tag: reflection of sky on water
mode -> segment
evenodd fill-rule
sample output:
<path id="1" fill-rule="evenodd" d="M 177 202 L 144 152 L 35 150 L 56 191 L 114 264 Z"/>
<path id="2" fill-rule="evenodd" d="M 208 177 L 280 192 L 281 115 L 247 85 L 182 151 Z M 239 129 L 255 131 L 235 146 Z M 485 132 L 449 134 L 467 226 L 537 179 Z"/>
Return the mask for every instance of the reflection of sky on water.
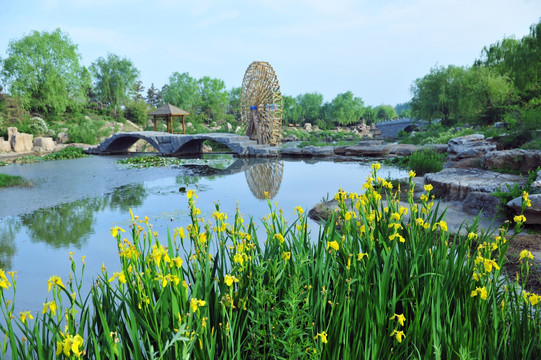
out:
<path id="1" fill-rule="evenodd" d="M 110 228 L 119 225 L 127 230 L 130 223 L 129 207 L 140 217 L 148 216 L 160 238 L 166 241 L 168 229 L 172 232 L 175 227 L 189 225 L 188 203 L 185 192 L 178 191 L 180 187 L 196 190 L 199 197 L 196 204 L 201 210 L 203 218 L 210 219 L 217 203 L 232 219 L 237 204 L 246 221 L 252 216 L 261 231 L 263 227 L 258 220 L 270 212 L 266 200 L 260 199 L 250 189 L 246 181 L 261 181 L 276 190 L 273 198 L 284 210 L 284 216 L 292 221 L 297 217 L 292 213 L 295 206 L 301 206 L 307 211 L 328 194 L 332 197 L 340 187 L 347 191 L 360 192 L 362 184 L 370 171 L 370 164 L 350 163 L 287 161 L 279 161 L 273 166 L 259 164 L 260 174 L 253 174 L 259 167 L 244 163 L 234 171 L 217 172 L 210 176 L 196 176 L 188 174 L 165 177 L 119 187 L 109 194 L 43 209 L 24 215 L 0 219 L 0 265 L 6 270 L 18 270 L 17 308 L 39 311 L 47 295 L 47 279 L 54 274 L 66 279 L 69 271 L 69 252 L 73 250 L 77 265 L 81 265 L 81 256 L 86 256 L 85 283 L 90 284 L 105 264 L 111 274 L 120 268 L 117 256 L 116 241 L 111 237 Z M 406 172 L 393 169 L 381 169 L 379 176 L 395 178 L 408 176 Z M 317 235 L 317 223 L 310 221 L 308 226 Z M 272 179 L 280 184 L 272 185 Z"/>

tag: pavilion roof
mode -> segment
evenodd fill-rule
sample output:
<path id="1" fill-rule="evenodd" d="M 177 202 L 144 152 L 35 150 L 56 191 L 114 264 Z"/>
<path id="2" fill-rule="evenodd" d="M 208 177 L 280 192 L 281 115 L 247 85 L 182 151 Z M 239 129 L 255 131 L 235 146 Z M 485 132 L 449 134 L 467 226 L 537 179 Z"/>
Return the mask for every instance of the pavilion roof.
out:
<path id="1" fill-rule="evenodd" d="M 186 111 L 170 104 L 167 104 L 160 107 L 154 111 L 149 113 L 148 115 L 153 116 L 160 116 L 179 115 L 188 115 L 190 114 Z"/>

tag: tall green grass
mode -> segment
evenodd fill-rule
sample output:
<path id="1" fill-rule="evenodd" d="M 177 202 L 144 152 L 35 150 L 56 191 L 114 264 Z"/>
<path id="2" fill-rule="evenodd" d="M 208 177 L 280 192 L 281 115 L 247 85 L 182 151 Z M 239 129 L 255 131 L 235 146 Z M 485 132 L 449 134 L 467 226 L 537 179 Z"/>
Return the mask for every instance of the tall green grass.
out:
<path id="1" fill-rule="evenodd" d="M 216 359 L 304 358 L 311 359 L 510 359 L 532 359 L 541 357 L 541 332 L 540 297 L 521 289 L 527 279 L 531 254 L 526 251 L 521 255 L 522 267 L 516 281 L 510 281 L 502 271 L 508 245 L 507 226 L 492 233 L 477 229 L 475 222 L 466 235 L 449 236 L 444 216 L 431 199 L 431 187 L 427 184 L 420 204 L 412 202 L 413 182 L 409 182 L 409 206 L 403 208 L 398 201 L 398 189 L 376 175 L 380 164 L 374 164 L 372 174 L 363 187 L 364 194 L 337 192 L 339 208 L 328 222 L 319 228 L 317 241 L 311 240 L 304 210 L 299 207 L 293 209 L 296 221 L 286 222 L 281 208 L 269 200 L 269 214 L 263 218 L 259 233 L 254 222 L 244 220 L 239 211 L 229 217 L 217 207 L 211 218 L 203 219 L 197 206 L 197 194 L 193 191 L 187 191 L 192 222 L 161 238 L 147 220 L 131 215 L 130 229 L 112 228 L 112 234 L 118 245 L 121 268 L 101 270 L 88 294 L 81 294 L 84 257 L 79 261 L 70 253 L 71 271 L 65 279 L 55 276 L 48 279 L 52 298 L 39 313 L 14 313 L 17 274 L 0 272 L 1 314 L 0 328 L 6 335 L 1 349 L 5 357 L 9 351 L 15 358 L 178 359 Z M 521 230 L 524 218 L 518 217 L 514 226 L 517 232 Z"/>

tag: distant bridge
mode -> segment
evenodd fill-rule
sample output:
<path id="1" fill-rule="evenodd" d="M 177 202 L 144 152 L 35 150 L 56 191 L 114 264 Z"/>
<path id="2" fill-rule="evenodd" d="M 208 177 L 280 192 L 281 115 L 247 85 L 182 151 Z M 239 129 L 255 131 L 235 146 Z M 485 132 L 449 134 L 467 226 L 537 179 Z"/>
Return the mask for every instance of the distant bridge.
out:
<path id="1" fill-rule="evenodd" d="M 403 119 L 392 120 L 380 122 L 376 123 L 376 128 L 380 130 L 383 137 L 390 138 L 396 138 L 401 130 L 402 131 L 410 132 L 414 131 L 418 131 L 419 129 L 428 125 L 428 121 L 422 120 L 416 120 L 409 118 L 401 118 Z"/>
<path id="2" fill-rule="evenodd" d="M 116 133 L 97 146 L 87 150 L 87 153 L 101 155 L 127 153 L 129 148 L 135 144 L 140 139 L 144 140 L 156 149 L 159 154 L 166 156 L 189 155 L 195 155 L 203 153 L 203 141 L 210 140 L 225 145 L 235 154 L 241 157 L 247 156 L 264 157 L 278 157 L 278 148 L 265 145 L 258 145 L 256 141 L 251 140 L 246 136 L 240 136 L 235 134 L 225 133 L 213 133 L 186 135 L 174 134 L 162 132 L 142 131 L 140 132 Z"/>

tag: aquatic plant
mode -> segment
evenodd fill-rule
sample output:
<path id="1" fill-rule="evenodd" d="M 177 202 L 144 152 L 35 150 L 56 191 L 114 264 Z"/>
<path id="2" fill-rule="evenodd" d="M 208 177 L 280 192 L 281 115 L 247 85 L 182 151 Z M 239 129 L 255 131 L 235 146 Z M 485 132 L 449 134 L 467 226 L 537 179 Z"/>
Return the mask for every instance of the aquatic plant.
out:
<path id="1" fill-rule="evenodd" d="M 85 267 L 84 255 L 78 262 L 70 252 L 71 270 L 67 278 L 51 275 L 47 284 L 53 298 L 44 303 L 41 313 L 25 311 L 15 314 L 16 273 L 0 271 L 0 330 L 6 334 L 2 347 L 4 358 L 10 351 L 14 358 L 167 358 L 173 359 L 290 358 L 354 359 L 365 358 L 521 358 L 528 359 L 541 357 L 539 335 L 541 328 L 541 297 L 524 289 L 533 255 L 526 251 L 520 254 L 521 268 L 515 282 L 509 280 L 502 271 L 509 241 L 507 230 L 510 223 L 492 233 L 477 229 L 477 221 L 462 235 L 450 236 L 444 214 L 433 201 L 431 185 L 425 185 L 420 203 L 413 203 L 414 171 L 410 172 L 408 206 L 398 201 L 400 189 L 377 175 L 379 164 L 372 164 L 373 171 L 363 186 L 364 193 L 349 193 L 341 190 L 334 196 L 340 207 L 319 230 L 317 241 L 311 239 L 304 209 L 297 207 L 293 210 L 295 221 L 287 222 L 277 204 L 268 200 L 270 213 L 262 219 L 263 238 L 259 238 L 254 221 L 245 222 L 238 209 L 231 217 L 218 209 L 207 219 L 202 218 L 195 191 L 187 190 L 191 223 L 175 229 L 162 239 L 146 218 L 140 218 L 132 214 L 129 229 L 113 226 L 111 233 L 118 247 L 121 268 L 109 269 L 104 265 L 89 294 L 82 294 L 82 277 Z M 524 222 L 523 214 L 515 219 L 515 232 L 520 232 Z M 528 196 L 524 194 L 523 211 L 528 204 Z"/>

